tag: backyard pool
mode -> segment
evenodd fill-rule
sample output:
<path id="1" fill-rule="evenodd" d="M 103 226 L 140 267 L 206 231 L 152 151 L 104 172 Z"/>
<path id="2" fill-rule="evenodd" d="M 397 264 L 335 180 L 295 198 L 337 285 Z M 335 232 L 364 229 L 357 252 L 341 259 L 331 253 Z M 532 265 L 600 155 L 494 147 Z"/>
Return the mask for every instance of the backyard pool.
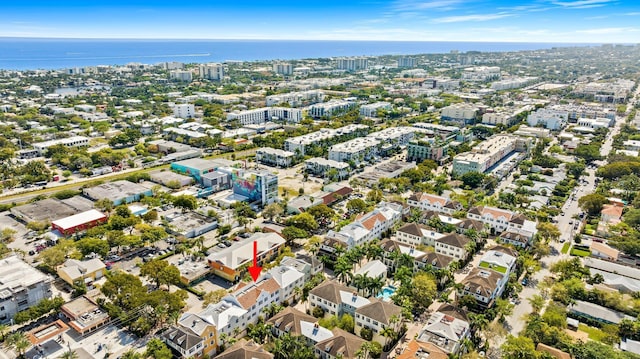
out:
<path id="1" fill-rule="evenodd" d="M 377 295 L 377 298 L 381 298 L 385 301 L 389 301 L 391 300 L 391 296 L 395 293 L 396 289 L 394 286 L 389 286 L 383 287 L 381 292 Z"/>

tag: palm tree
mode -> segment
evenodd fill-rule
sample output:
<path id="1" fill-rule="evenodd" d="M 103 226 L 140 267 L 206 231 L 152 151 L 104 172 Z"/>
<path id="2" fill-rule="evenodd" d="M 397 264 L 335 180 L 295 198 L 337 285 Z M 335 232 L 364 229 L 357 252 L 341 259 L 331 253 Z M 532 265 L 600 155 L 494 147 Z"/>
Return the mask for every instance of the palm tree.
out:
<path id="1" fill-rule="evenodd" d="M 408 267 L 403 267 L 405 266 L 397 268 L 397 269 L 394 274 L 394 280 L 398 281 L 403 285 L 409 285 L 412 279 L 413 275 L 413 270 Z"/>
<path id="2" fill-rule="evenodd" d="M 352 273 L 352 265 L 342 258 L 340 258 L 336 263 L 334 267 L 334 273 L 336 277 L 340 282 L 347 283 L 351 277 Z"/>
<path id="3" fill-rule="evenodd" d="M 389 326 L 383 329 L 380 334 L 384 337 L 385 337 L 385 342 L 384 347 L 386 351 L 391 341 L 395 336 L 396 335 L 396 331 L 392 328 Z"/>
<path id="4" fill-rule="evenodd" d="M 5 337 L 10 328 L 8 325 L 4 324 L 0 324 L 0 341 L 4 341 L 5 339 Z"/>
<path id="5" fill-rule="evenodd" d="M 31 342 L 27 338 L 25 334 L 21 332 L 15 332 L 8 336 L 5 341 L 6 345 L 17 352 L 20 357 L 24 356 L 25 350 L 31 346 Z"/>
<path id="6" fill-rule="evenodd" d="M 381 290 L 384 285 L 384 280 L 380 277 L 373 277 L 375 278 L 370 278 L 370 279 L 367 284 L 367 288 L 370 294 L 370 295 L 374 296 L 381 291 Z"/>
<path id="7" fill-rule="evenodd" d="M 63 359 L 78 359 L 79 356 L 78 355 L 76 351 L 70 349 L 62 354 L 60 358 Z"/>
<path id="8" fill-rule="evenodd" d="M 365 275 L 359 274 L 358 274 L 353 277 L 353 285 L 357 288 L 358 292 L 363 289 L 363 295 L 364 293 L 364 289 L 366 288 L 368 279 Z"/>
<path id="9" fill-rule="evenodd" d="M 531 305 L 533 309 L 533 313 L 538 314 L 541 310 L 546 302 L 543 296 L 537 294 L 527 299 Z"/>

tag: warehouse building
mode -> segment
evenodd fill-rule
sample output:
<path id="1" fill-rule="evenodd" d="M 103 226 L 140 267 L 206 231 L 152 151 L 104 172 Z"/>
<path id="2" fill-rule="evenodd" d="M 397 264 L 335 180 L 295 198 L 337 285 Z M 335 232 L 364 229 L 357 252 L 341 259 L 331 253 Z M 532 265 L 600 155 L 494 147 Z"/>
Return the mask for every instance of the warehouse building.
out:
<path id="1" fill-rule="evenodd" d="M 88 211 L 60 219 L 52 222 L 51 226 L 53 230 L 56 230 L 65 236 L 80 232 L 95 226 L 106 223 L 107 217 L 102 213 L 94 209 Z"/>
<path id="2" fill-rule="evenodd" d="M 143 196 L 152 196 L 153 194 L 151 189 L 129 181 L 123 180 L 107 183 L 106 183 L 93 187 L 84 189 L 82 194 L 95 201 L 103 199 L 108 199 L 112 201 L 115 206 L 122 204 L 126 204 L 140 200 Z"/>

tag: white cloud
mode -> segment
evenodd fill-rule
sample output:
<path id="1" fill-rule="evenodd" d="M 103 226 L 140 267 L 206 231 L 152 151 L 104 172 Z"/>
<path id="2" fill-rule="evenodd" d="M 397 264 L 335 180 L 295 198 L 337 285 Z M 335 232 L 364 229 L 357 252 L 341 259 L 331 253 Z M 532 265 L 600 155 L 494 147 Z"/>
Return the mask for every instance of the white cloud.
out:
<path id="1" fill-rule="evenodd" d="M 392 5 L 393 9 L 398 11 L 417 10 L 452 10 L 464 2 L 461 0 L 429 0 L 425 1 L 415 0 L 398 0 Z"/>
<path id="2" fill-rule="evenodd" d="M 514 15 L 503 11 L 502 13 L 488 14 L 478 14 L 466 15 L 452 16 L 437 18 L 431 20 L 436 23 L 445 23 L 468 22 L 474 22 L 487 21 L 499 19 L 509 17 Z"/>
<path id="3" fill-rule="evenodd" d="M 576 30 L 576 33 L 584 34 L 607 35 L 612 34 L 616 34 L 640 31 L 639 29 L 630 27 L 613 27 L 609 28 L 599 28 L 580 30 Z"/>
<path id="4" fill-rule="evenodd" d="M 552 4 L 562 7 L 566 8 L 575 9 L 584 9 L 604 6 L 614 1 L 615 0 L 579 0 L 575 1 L 552 1 Z"/>

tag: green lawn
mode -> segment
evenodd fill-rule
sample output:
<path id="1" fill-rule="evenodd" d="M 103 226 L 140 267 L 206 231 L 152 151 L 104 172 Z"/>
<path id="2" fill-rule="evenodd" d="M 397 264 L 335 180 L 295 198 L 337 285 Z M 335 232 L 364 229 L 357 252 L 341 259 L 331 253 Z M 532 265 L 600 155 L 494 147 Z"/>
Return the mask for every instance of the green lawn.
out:
<path id="1" fill-rule="evenodd" d="M 568 253 L 569 249 L 571 245 L 570 242 L 565 242 L 563 246 L 561 252 L 564 254 Z"/>
<path id="2" fill-rule="evenodd" d="M 499 266 L 490 266 L 490 264 L 486 262 L 481 262 L 479 265 L 480 267 L 485 268 L 489 268 L 498 272 L 502 273 L 502 274 L 506 273 L 507 268 Z"/>
<path id="3" fill-rule="evenodd" d="M 597 328 L 591 327 L 584 324 L 580 323 L 578 329 L 588 334 L 589 338 L 589 339 L 594 340 L 600 342 L 607 336 L 604 332 Z"/>
<path id="4" fill-rule="evenodd" d="M 573 256 L 586 257 L 590 256 L 591 252 L 574 248 L 572 248 L 570 254 Z"/>

